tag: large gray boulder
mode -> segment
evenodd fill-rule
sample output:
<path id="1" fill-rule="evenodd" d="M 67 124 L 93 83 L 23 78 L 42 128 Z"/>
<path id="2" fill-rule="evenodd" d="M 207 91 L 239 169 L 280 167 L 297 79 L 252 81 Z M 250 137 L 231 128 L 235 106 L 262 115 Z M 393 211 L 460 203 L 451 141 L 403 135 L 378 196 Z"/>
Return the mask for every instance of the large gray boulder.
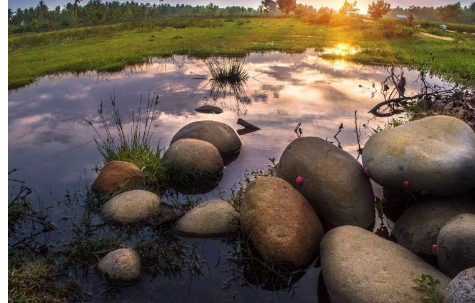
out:
<path id="1" fill-rule="evenodd" d="M 119 194 L 108 201 L 101 207 L 101 213 L 106 220 L 117 224 L 121 224 L 125 225 L 142 223 L 156 219 L 160 213 L 161 208 L 160 207 L 161 199 L 155 194 L 151 192 L 143 190 L 132 190 Z"/>
<path id="2" fill-rule="evenodd" d="M 381 302 L 404 303 L 423 302 L 422 297 L 429 295 L 414 288 L 418 285 L 413 280 L 421 277 L 422 274 L 430 275 L 440 281 L 436 288 L 439 298 L 443 298 L 450 279 L 442 273 L 403 247 L 393 242 L 384 239 L 364 229 L 353 226 L 343 226 L 334 229 L 327 233 L 321 242 L 320 254 L 323 278 L 330 297 L 330 301 L 334 303 L 368 303 Z"/>
<path id="3" fill-rule="evenodd" d="M 239 214 L 230 203 L 222 200 L 212 200 L 210 201 L 204 202 L 195 207 L 178 220 L 176 224 L 175 229 L 179 234 L 187 236 L 198 237 L 225 237 L 233 234 L 239 224 Z"/>
<path id="4" fill-rule="evenodd" d="M 111 283 L 130 282 L 139 278 L 141 269 L 141 261 L 140 257 L 137 252 L 131 249 L 125 248 L 120 248 L 122 249 L 117 249 L 109 253 L 104 257 L 100 260 L 97 266 L 98 271 Z"/>
<path id="5" fill-rule="evenodd" d="M 475 266 L 475 214 L 469 214 L 467 213 L 459 215 L 451 220 L 441 228 L 437 240 L 437 257 L 440 269 L 448 275 L 452 277 L 465 269 Z"/>
<path id="6" fill-rule="evenodd" d="M 475 303 L 475 267 L 471 267 L 459 273 L 450 283 L 445 298 L 444 303 Z"/>
<path id="7" fill-rule="evenodd" d="M 433 255 L 432 246 L 436 244 L 438 235 L 440 230 L 449 220 L 458 215 L 464 213 L 475 213 L 475 203 L 470 195 L 463 197 L 455 197 L 451 198 L 443 197 L 426 197 L 422 199 L 421 203 L 416 204 L 408 209 L 395 223 L 392 233 L 399 244 L 405 247 L 414 253 L 425 257 Z"/>
<path id="8" fill-rule="evenodd" d="M 141 171 L 139 167 L 132 163 L 124 161 L 112 161 L 106 163 L 93 183 L 91 187 L 93 191 L 101 193 L 106 193 L 115 192 L 125 187 L 129 187 L 140 184 L 145 182 L 145 174 Z"/>
<path id="9" fill-rule="evenodd" d="M 470 192 L 475 186 L 475 133 L 467 124 L 456 118 L 444 116 L 434 116 L 415 121 L 390 129 L 379 132 L 372 136 L 366 144 L 363 151 L 363 164 L 369 171 L 373 180 L 383 186 L 420 193 L 443 196 L 454 196 Z"/>
<path id="10" fill-rule="evenodd" d="M 286 181 L 275 177 L 261 177 L 249 183 L 241 207 L 241 225 L 262 257 L 271 262 L 293 269 L 300 268 L 306 265 L 317 254 L 320 241 L 323 236 L 323 228 L 317 215 L 305 198 Z"/>
<path id="11" fill-rule="evenodd" d="M 181 139 L 196 139 L 205 141 L 210 143 L 216 147 L 222 156 L 230 155 L 240 151 L 242 144 L 240 138 L 232 128 L 226 124 L 215 121 L 206 120 L 204 121 L 199 121 L 190 123 L 179 130 L 171 140 L 171 144 Z"/>
<path id="12" fill-rule="evenodd" d="M 193 189 L 210 188 L 214 187 L 221 179 L 224 167 L 223 159 L 217 149 L 212 144 L 205 141 L 193 139 L 182 139 L 173 143 L 166 151 L 163 157 L 163 164 L 168 168 L 169 178 L 178 188 L 187 191 L 193 191 Z"/>
<path id="13" fill-rule="evenodd" d="M 333 227 L 344 225 L 353 225 L 363 227 L 367 227 L 373 223 L 375 217 L 374 196 L 371 184 L 362 167 L 354 157 L 325 140 L 315 137 L 305 137 L 296 139 L 286 148 L 281 157 L 278 166 L 277 176 L 292 184 L 313 206 L 323 224 Z M 296 180 L 299 176 L 304 180 L 299 185 Z"/>

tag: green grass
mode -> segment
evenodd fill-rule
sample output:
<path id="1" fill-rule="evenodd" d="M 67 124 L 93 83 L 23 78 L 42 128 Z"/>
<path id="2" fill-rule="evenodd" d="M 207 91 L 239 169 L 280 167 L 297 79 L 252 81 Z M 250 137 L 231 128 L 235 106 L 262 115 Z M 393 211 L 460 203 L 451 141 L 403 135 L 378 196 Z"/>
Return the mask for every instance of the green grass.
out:
<path id="1" fill-rule="evenodd" d="M 378 23 L 359 22 L 357 27 L 353 24 L 340 26 L 312 25 L 295 18 L 238 18 L 229 23 L 217 18 L 211 19 L 196 18 L 177 21 L 150 21 L 71 29 L 35 34 L 9 35 L 9 89 L 18 88 L 33 82 L 41 76 L 65 72 L 84 72 L 90 70 L 96 70 L 100 72 L 120 70 L 128 65 L 146 62 L 154 56 L 188 55 L 201 58 L 215 55 L 232 56 L 244 56 L 250 52 L 282 51 L 292 53 L 301 52 L 309 48 L 320 49 L 344 42 L 363 48 L 363 51 L 346 59 L 366 64 L 402 64 L 417 68 L 423 68 L 452 80 L 475 86 L 475 61 L 473 57 L 475 50 L 475 40 L 473 35 L 465 34 L 457 43 L 412 35 L 399 34 L 394 37 L 382 32 Z"/>

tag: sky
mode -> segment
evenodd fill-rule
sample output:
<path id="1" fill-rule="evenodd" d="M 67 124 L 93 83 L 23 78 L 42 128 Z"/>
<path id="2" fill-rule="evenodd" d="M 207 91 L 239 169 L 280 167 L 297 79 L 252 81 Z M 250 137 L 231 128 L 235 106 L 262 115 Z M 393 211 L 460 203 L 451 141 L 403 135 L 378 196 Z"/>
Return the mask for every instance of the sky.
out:
<path id="1" fill-rule="evenodd" d="M 207 5 L 210 1 L 221 6 L 228 6 L 239 5 L 241 6 L 257 8 L 261 1 L 259 0 L 242 0 L 238 1 L 232 0 L 165 0 L 164 2 L 173 5 L 180 3 L 195 5 Z M 457 0 L 386 0 L 394 7 L 398 6 L 407 7 L 411 5 L 426 6 L 439 6 L 457 2 Z M 297 3 L 312 5 L 315 7 L 328 6 L 336 9 L 340 7 L 345 0 L 297 0 Z M 12 9 L 23 8 L 27 8 L 36 5 L 40 0 L 8 0 L 8 7 Z M 49 7 L 62 6 L 69 2 L 73 2 L 75 0 L 44 0 Z M 368 5 L 372 0 L 358 0 L 358 7 L 365 13 Z M 159 0 L 134 0 L 137 2 L 159 3 Z M 468 5 L 475 0 L 462 0 L 461 2 L 463 6 Z M 83 0 L 82 3 L 87 3 L 89 0 Z"/>

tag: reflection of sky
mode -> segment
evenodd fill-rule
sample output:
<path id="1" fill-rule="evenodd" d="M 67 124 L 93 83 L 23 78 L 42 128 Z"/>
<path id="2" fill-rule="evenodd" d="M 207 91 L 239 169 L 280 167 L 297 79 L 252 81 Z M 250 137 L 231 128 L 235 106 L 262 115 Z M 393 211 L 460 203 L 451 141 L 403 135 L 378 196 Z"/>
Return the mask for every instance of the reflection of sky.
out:
<path id="1" fill-rule="evenodd" d="M 380 98 L 371 99 L 373 81 L 378 83 L 387 76 L 386 68 L 364 67 L 338 61 L 324 61 L 311 51 L 304 54 L 289 55 L 276 53 L 252 54 L 245 61 L 250 77 L 245 86 L 250 103 L 238 105 L 235 98 L 229 95 L 216 101 L 206 97 L 208 92 L 207 79 L 197 79 L 199 75 L 206 75 L 204 61 L 176 57 L 172 59 L 157 59 L 150 65 L 132 68 L 122 72 L 108 75 L 98 75 L 92 72 L 80 76 L 70 75 L 46 77 L 26 88 L 10 92 L 9 99 L 9 168 L 20 168 L 16 177 L 27 181 L 29 185 L 41 192 L 62 188 L 75 183 L 85 174 L 91 181 L 96 174 L 91 170 L 102 160 L 93 142 L 94 132 L 83 120 L 97 121 L 97 108 L 102 101 L 106 111 L 110 110 L 110 95 L 115 94 L 121 114 L 129 120 L 132 111 L 138 109 L 141 93 L 146 100 L 149 91 L 158 93 L 160 97 L 155 130 L 154 143 L 161 139 L 161 147 L 168 146 L 172 136 L 184 125 L 197 120 L 211 119 L 224 122 L 236 129 L 241 128 L 236 123 L 238 115 L 262 128 L 263 130 L 241 136 L 243 146 L 240 158 L 228 166 L 221 187 L 227 190 L 244 170 L 255 168 L 268 164 L 267 158 L 279 158 L 282 151 L 295 138 L 294 127 L 301 122 L 304 135 L 333 139 L 340 123 L 344 124 L 345 129 L 338 137 L 345 149 L 355 155 L 356 143 L 354 132 L 354 110 L 358 111 L 359 118 L 362 123 L 372 118 L 367 112 Z M 218 115 L 201 114 L 192 111 L 204 102 L 213 103 L 223 108 L 225 113 Z M 418 77 L 415 72 L 406 71 L 407 82 L 411 83 Z"/>

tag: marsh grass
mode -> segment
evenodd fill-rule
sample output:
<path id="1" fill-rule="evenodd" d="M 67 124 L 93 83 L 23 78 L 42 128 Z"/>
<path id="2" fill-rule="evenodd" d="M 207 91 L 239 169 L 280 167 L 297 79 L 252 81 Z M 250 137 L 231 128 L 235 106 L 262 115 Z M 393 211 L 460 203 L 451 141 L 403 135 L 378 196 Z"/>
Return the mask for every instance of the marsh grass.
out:
<path id="1" fill-rule="evenodd" d="M 247 71 L 245 68 L 245 59 L 237 58 L 225 58 L 220 60 L 219 58 L 212 58 L 205 61 L 214 82 L 215 81 L 224 84 L 234 85 L 242 82 L 248 80 L 249 76 Z"/>
<path id="2" fill-rule="evenodd" d="M 94 124 L 90 121 L 86 121 L 94 130 L 97 136 L 94 140 L 97 146 L 98 150 L 104 158 L 105 162 L 113 161 L 114 160 L 131 162 L 138 166 L 146 175 L 149 184 L 156 185 L 165 182 L 167 174 L 165 168 L 162 164 L 161 150 L 159 144 L 154 148 L 151 144 L 152 136 L 154 132 L 153 125 L 155 119 L 156 109 L 159 103 L 159 99 L 158 95 L 149 93 L 145 110 L 142 110 L 142 96 L 140 99 L 138 114 L 132 113 L 132 120 L 130 124 L 130 133 L 126 133 L 123 119 L 117 107 L 115 96 L 111 96 L 111 100 L 112 110 L 111 115 L 114 126 L 110 127 L 109 123 L 105 116 L 102 102 L 100 105 L 98 112 L 102 126 L 105 132 L 105 136 L 100 133 Z M 118 140 L 113 134 L 114 127 L 117 134 Z"/>

